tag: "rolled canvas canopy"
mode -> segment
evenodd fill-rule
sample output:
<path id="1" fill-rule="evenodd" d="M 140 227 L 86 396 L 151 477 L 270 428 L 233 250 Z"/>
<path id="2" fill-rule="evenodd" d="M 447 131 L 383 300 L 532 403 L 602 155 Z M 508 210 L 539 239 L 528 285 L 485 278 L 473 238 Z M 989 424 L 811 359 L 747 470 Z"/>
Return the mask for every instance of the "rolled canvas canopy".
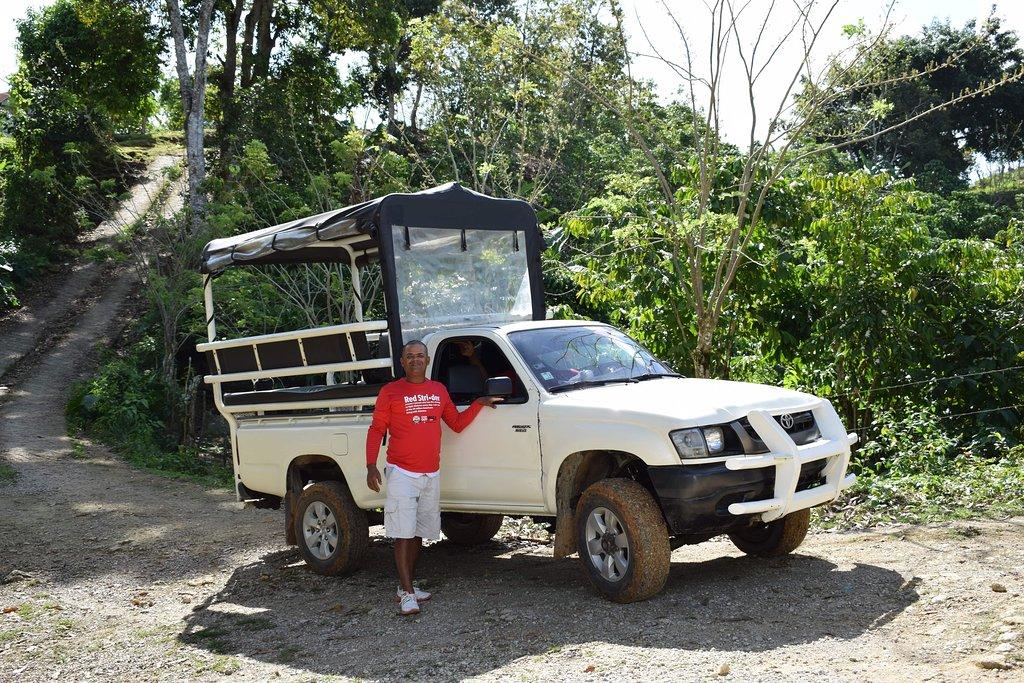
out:
<path id="1" fill-rule="evenodd" d="M 528 241 L 540 246 L 540 238 L 533 209 L 525 201 L 494 198 L 463 188 L 456 182 L 415 193 L 394 193 L 376 199 L 236 236 L 214 240 L 207 244 L 202 255 L 201 272 L 214 274 L 232 266 L 277 263 L 316 262 L 349 262 L 352 252 L 360 262 L 359 253 L 377 249 L 380 245 L 381 226 L 401 225 L 429 228 L 500 230 L 524 230 Z M 376 257 L 362 256 L 367 261 Z"/>

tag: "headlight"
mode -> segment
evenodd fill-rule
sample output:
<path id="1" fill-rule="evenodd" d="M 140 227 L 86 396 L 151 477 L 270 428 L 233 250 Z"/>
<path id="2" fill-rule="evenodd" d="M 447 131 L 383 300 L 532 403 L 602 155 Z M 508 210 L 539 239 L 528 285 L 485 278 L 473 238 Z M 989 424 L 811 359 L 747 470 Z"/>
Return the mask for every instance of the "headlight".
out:
<path id="1" fill-rule="evenodd" d="M 700 429 L 683 429 L 670 432 L 670 437 L 679 454 L 680 458 L 684 459 L 691 458 L 702 458 L 708 456 L 708 449 L 703 435 Z"/>
<path id="2" fill-rule="evenodd" d="M 708 427 L 702 429 L 706 445 L 709 453 L 714 454 L 723 451 L 725 446 L 725 441 L 723 432 L 721 427 Z"/>

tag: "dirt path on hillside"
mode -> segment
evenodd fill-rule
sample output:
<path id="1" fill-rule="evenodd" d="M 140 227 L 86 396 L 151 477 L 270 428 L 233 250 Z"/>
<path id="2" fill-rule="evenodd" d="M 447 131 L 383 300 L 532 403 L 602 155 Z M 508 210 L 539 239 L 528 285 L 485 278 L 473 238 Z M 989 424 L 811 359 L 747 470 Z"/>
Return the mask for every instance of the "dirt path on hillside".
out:
<path id="1" fill-rule="evenodd" d="M 84 260 L 71 266 L 70 270 L 45 279 L 37 285 L 39 291 L 29 294 L 31 303 L 0 319 L 0 385 L 5 385 L 4 375 L 11 370 L 15 363 L 46 346 L 47 342 L 66 330 L 64 324 L 77 318 L 77 313 L 84 308 L 89 300 L 105 294 L 102 290 L 108 284 L 102 276 L 111 272 L 111 265 Z M 167 182 L 165 171 L 182 160 L 178 156 L 164 155 L 156 158 L 146 169 L 140 182 L 131 189 L 129 197 L 111 217 L 79 240 L 82 248 L 108 244 L 121 232 L 147 213 Z"/>
<path id="2" fill-rule="evenodd" d="M 68 383 L 87 368 L 94 345 L 106 339 L 133 280 L 122 273 L 84 307 L 64 337 L 37 356 L 0 409 L 0 461 L 18 471 L 14 483 L 0 483 L 0 576 L 10 581 L 0 586 L 0 681 L 96 680 L 139 681 L 217 680 L 228 674 L 242 680 L 406 679 L 411 680 L 777 680 L 1021 681 L 1024 614 L 1024 520 L 893 528 L 867 533 L 811 535 L 795 555 L 769 561 L 744 558 L 725 540 L 675 550 L 670 579 L 665 591 L 648 602 L 622 606 L 600 600 L 585 584 L 578 560 L 553 561 L 550 543 L 517 538 L 510 528 L 496 541 L 469 551 L 443 542 L 426 549 L 420 573 L 436 596 L 419 617 L 402 620 L 395 615 L 390 548 L 377 527 L 365 567 L 348 578 L 326 578 L 310 573 L 283 541 L 283 513 L 242 509 L 229 494 L 137 471 L 93 444 L 77 444 L 67 436 L 62 410 Z"/>

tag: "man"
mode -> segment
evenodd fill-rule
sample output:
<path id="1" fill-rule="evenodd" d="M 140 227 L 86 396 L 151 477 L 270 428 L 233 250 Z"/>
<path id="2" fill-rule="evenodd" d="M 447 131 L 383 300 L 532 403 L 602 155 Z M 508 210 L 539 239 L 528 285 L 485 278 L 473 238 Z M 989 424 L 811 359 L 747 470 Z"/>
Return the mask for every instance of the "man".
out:
<path id="1" fill-rule="evenodd" d="M 406 343 L 402 349 L 400 361 L 406 376 L 386 385 L 379 393 L 366 443 L 367 486 L 379 493 L 382 480 L 376 465 L 381 443 L 386 433 L 390 433 L 385 471 L 388 482 L 384 516 L 386 535 L 395 539 L 395 558 L 399 581 L 397 595 L 400 603 L 399 614 L 406 616 L 419 613 L 419 602 L 429 600 L 430 594 L 415 587 L 412 578 L 424 538 L 437 539 L 440 534 L 440 499 L 439 482 L 441 419 L 455 432 L 460 432 L 468 426 L 484 406 L 493 407 L 501 398 L 480 396 L 466 411 L 459 412 L 452 402 L 443 384 L 426 379 L 426 369 L 430 361 L 425 344 L 417 340 Z"/>
<path id="2" fill-rule="evenodd" d="M 526 394 L 520 390 L 521 385 L 516 372 L 508 363 L 504 356 L 501 356 L 503 368 L 496 374 L 490 373 L 484 365 L 477 351 L 477 346 L 473 341 L 467 340 L 456 340 L 454 344 L 460 356 L 462 356 L 467 364 L 477 369 L 480 374 L 482 380 L 486 381 L 489 377 L 506 376 L 512 380 L 514 389 L 513 395 Z"/>

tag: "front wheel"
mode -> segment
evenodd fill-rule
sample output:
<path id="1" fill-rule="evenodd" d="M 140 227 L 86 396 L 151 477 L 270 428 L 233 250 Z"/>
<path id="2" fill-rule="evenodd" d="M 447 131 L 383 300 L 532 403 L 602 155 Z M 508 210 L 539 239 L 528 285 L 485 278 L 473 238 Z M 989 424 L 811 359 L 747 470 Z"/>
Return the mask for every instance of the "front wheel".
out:
<path id="1" fill-rule="evenodd" d="M 591 583 L 605 597 L 615 602 L 626 603 L 644 600 L 658 593 L 665 586 L 670 566 L 670 549 L 668 531 L 662 514 L 654 498 L 643 486 L 632 480 L 619 478 L 597 481 L 584 491 L 576 507 L 577 548 Z"/>
<path id="2" fill-rule="evenodd" d="M 326 481 L 308 485 L 295 500 L 293 516 L 294 532 L 300 554 L 313 571 L 325 575 L 336 575 L 350 572 L 357 568 L 368 548 L 369 536 L 366 515 L 355 503 L 344 484 L 334 481 Z"/>
<path id="3" fill-rule="evenodd" d="M 756 523 L 750 526 L 730 531 L 729 537 L 737 548 L 749 555 L 761 557 L 775 557 L 790 553 L 800 546 L 808 532 L 810 516 L 810 509 L 803 509 L 791 513 L 777 520 L 766 523 Z"/>

